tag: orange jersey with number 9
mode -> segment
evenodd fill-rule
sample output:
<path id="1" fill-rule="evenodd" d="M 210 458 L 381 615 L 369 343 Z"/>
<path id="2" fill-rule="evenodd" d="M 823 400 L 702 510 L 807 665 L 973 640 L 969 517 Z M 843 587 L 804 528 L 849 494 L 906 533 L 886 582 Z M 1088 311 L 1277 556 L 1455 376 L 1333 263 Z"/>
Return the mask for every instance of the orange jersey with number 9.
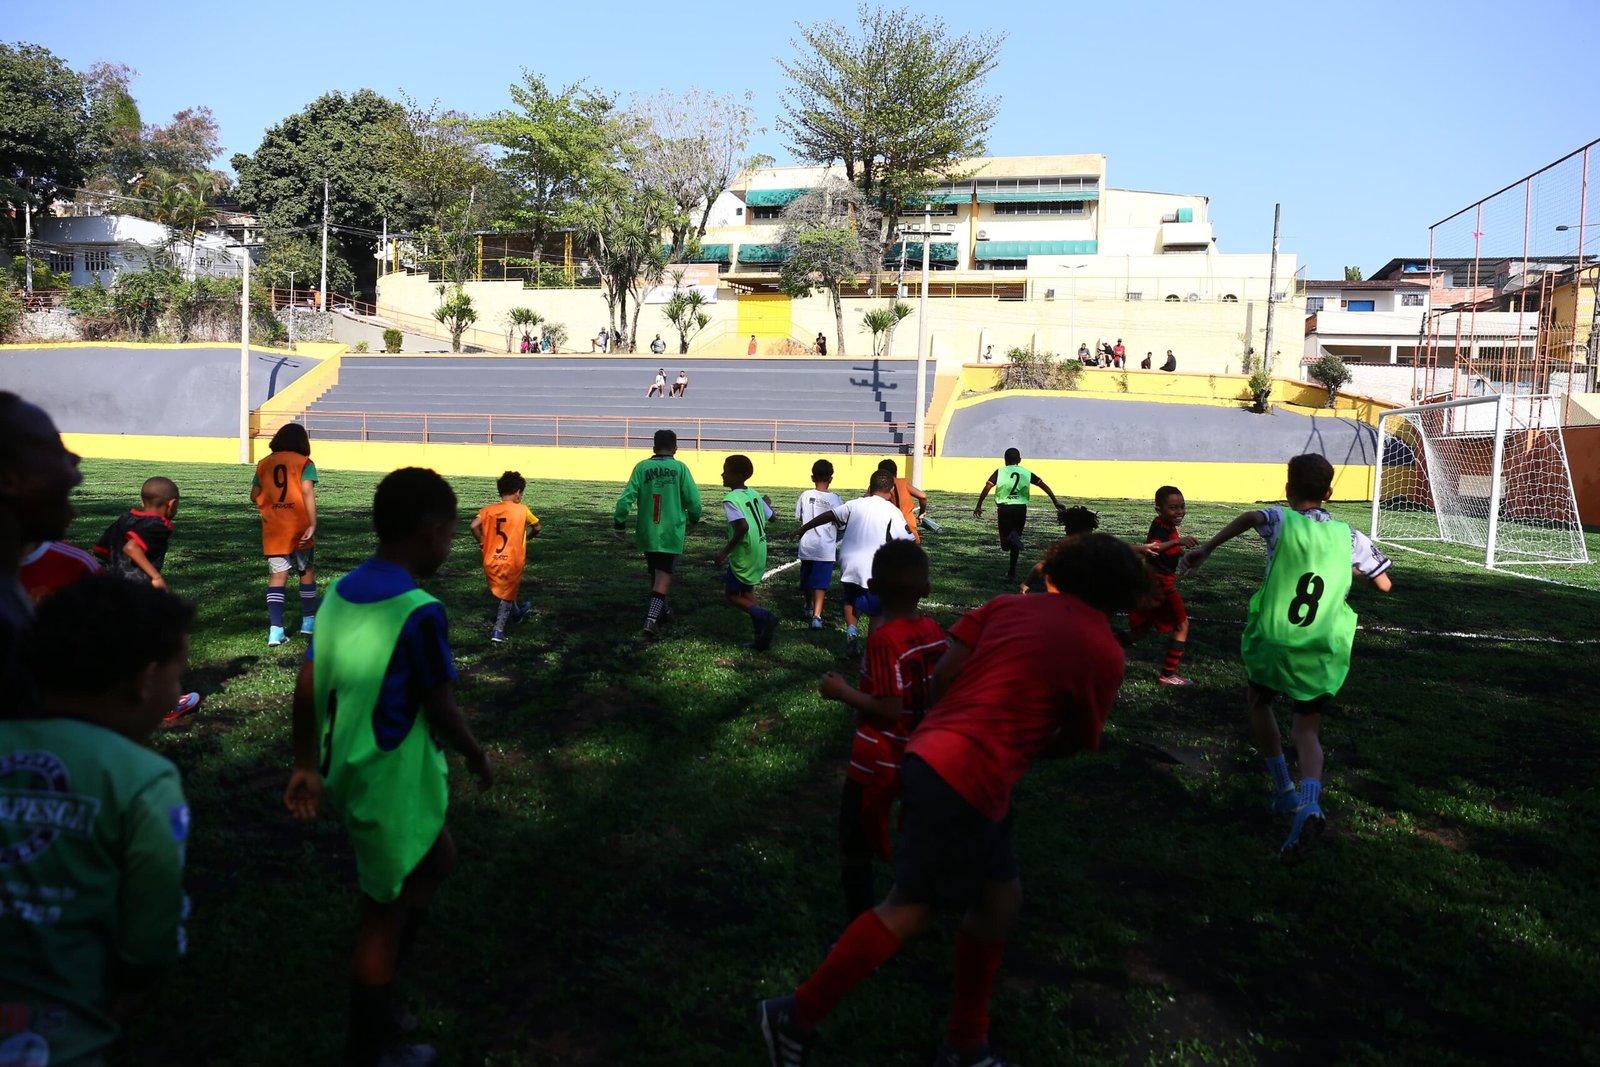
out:
<path id="1" fill-rule="evenodd" d="M 520 588 L 526 557 L 526 539 L 529 526 L 537 527 L 539 520 L 524 504 L 516 502 L 503 502 L 481 508 L 477 517 L 483 539 L 482 550 L 484 569 L 492 595 L 501 600 L 515 600 Z"/>
<path id="2" fill-rule="evenodd" d="M 303 495 L 303 481 L 316 481 L 315 468 L 308 457 L 294 452 L 281 451 L 271 453 L 257 464 L 253 497 L 261 513 L 263 556 L 285 556 L 313 546 L 315 541 L 302 545 L 299 540 L 310 524 Z"/>

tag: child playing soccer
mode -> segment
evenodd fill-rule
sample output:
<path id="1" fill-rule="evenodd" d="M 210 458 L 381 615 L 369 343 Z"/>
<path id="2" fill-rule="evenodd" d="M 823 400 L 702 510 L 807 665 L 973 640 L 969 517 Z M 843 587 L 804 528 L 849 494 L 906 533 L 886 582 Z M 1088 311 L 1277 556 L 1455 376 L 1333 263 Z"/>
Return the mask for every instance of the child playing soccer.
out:
<path id="1" fill-rule="evenodd" d="M 724 578 L 726 598 L 729 604 L 749 614 L 755 633 L 754 639 L 747 647 L 758 652 L 769 648 L 778 626 L 778 617 L 756 603 L 755 586 L 762 580 L 767 560 L 767 524 L 774 515 L 768 498 L 747 487 L 746 483 L 755 470 L 748 456 L 734 454 L 726 458 L 722 472 L 722 485 L 730 491 L 722 503 L 730 531 L 729 540 L 715 556 L 716 565 L 728 564 Z"/>
<path id="2" fill-rule="evenodd" d="M 162 571 L 180 501 L 179 487 L 170 479 L 158 476 L 146 479 L 141 489 L 141 507 L 129 510 L 111 523 L 94 547 L 94 554 L 101 559 L 110 574 L 131 581 L 148 584 L 159 590 L 167 589 Z M 203 699 L 198 692 L 187 692 L 181 696 L 164 721 L 169 725 L 194 712 Z"/>
<path id="3" fill-rule="evenodd" d="M 672 616 L 668 600 L 677 558 L 683 552 L 687 523 L 700 521 L 702 506 L 699 490 L 686 465 L 675 459 L 678 438 L 672 430 L 656 430 L 654 437 L 653 457 L 637 464 L 617 502 L 614 514 L 616 540 L 623 543 L 627 517 L 636 500 L 640 503 L 636 524 L 636 543 L 646 560 L 652 590 L 642 633 L 653 639 L 659 636 L 659 624 Z"/>
<path id="4" fill-rule="evenodd" d="M 26 653 L 41 704 L 23 715 L 0 720 L 0 973 L 0 1062 L 19 1064 L 100 1064 L 138 1007 L 138 995 L 158 985 L 159 973 L 185 954 L 183 869 L 189 814 L 176 766 L 147 747 L 150 735 L 175 703 L 186 664 L 192 609 L 168 592 L 102 575 L 84 578 L 47 599 L 39 608 Z"/>
<path id="5" fill-rule="evenodd" d="M 804 524 L 793 536 L 800 539 L 812 530 L 830 524 L 843 524 L 844 530 L 838 549 L 841 574 L 840 591 L 847 630 L 846 655 L 860 655 L 859 615 L 873 613 L 871 596 L 868 592 L 872 563 L 878 549 L 892 539 L 911 540 L 911 534 L 898 507 L 893 502 L 894 477 L 885 470 L 877 470 L 871 476 L 868 495 L 818 514 Z"/>
<path id="6" fill-rule="evenodd" d="M 1325 763 L 1319 739 L 1320 720 L 1348 674 L 1357 616 L 1346 600 L 1354 576 L 1361 576 L 1382 592 L 1391 590 L 1390 561 L 1359 531 L 1332 518 L 1322 505 L 1330 494 L 1334 468 L 1322 455 L 1305 453 L 1288 461 L 1287 506 L 1242 513 L 1205 543 L 1183 554 L 1184 569 L 1198 569 L 1217 546 L 1253 528 L 1267 544 L 1267 571 L 1261 587 L 1252 597 L 1241 647 L 1248 685 L 1246 705 L 1274 787 L 1272 812 L 1294 816 L 1280 855 L 1288 863 L 1302 859 L 1326 826 L 1319 793 Z M 1297 791 L 1288 771 L 1272 700 L 1281 693 L 1293 702 L 1292 731 L 1302 778 Z"/>
<path id="7" fill-rule="evenodd" d="M 517 599 L 525 565 L 526 540 L 540 534 L 540 521 L 521 500 L 527 483 L 519 471 L 506 471 L 496 480 L 501 502 L 481 508 L 469 527 L 482 552 L 484 569 L 491 594 L 497 599 L 497 613 L 491 636 L 492 642 L 504 642 L 507 623 L 523 621 L 531 610 L 531 602 L 518 604 Z"/>
<path id="8" fill-rule="evenodd" d="M 1098 529 L 1098 514 L 1087 507 L 1076 505 L 1065 509 L 1060 514 L 1064 535 L 1031 570 L 1019 589 L 1023 594 L 1040 594 L 1048 592 L 1044 575 L 1045 564 L 1050 552 L 1058 551 L 1063 547 L 1076 543 L 1084 537 Z"/>
<path id="9" fill-rule="evenodd" d="M 286 641 L 284 622 L 286 580 L 291 569 L 298 573 L 302 636 L 313 634 L 317 600 L 314 565 L 315 549 L 317 469 L 310 459 L 309 435 L 301 424 L 289 423 L 280 428 L 269 442 L 270 453 L 257 464 L 251 487 L 251 498 L 261 512 L 263 554 L 269 569 L 267 600 L 269 619 L 268 647 L 278 647 Z"/>
<path id="10" fill-rule="evenodd" d="M 1176 577 L 1179 560 L 1185 550 L 1195 548 L 1199 543 L 1196 538 L 1179 534 L 1179 529 L 1186 515 L 1186 503 L 1181 491 L 1171 485 L 1160 487 L 1155 494 L 1156 516 L 1148 530 L 1146 540 L 1149 564 L 1156 588 L 1155 595 L 1130 610 L 1127 643 L 1136 642 L 1152 629 L 1159 633 L 1171 635 L 1163 664 L 1157 676 L 1158 685 L 1189 686 L 1193 681 L 1177 674 L 1185 650 L 1188 633 L 1188 618 L 1184 602 L 1176 587 Z"/>
<path id="11" fill-rule="evenodd" d="M 949 632 L 949 646 L 934 671 L 933 691 L 938 699 L 912 734 L 901 767 L 905 821 L 895 853 L 895 882 L 884 902 L 858 916 L 842 934 L 818 970 L 791 995 L 761 1003 L 760 1023 L 773 1067 L 799 1067 L 808 1057 L 815 1029 L 840 1000 L 930 924 L 940 908 L 965 911 L 955 946 L 955 996 L 945 1043 L 933 1062 L 954 1067 L 1001 1064 L 988 1045 L 988 1003 L 1010 925 L 1020 904 L 1021 889 L 1012 829 L 1012 791 L 1035 757 L 1097 750 L 1105 720 L 1122 679 L 1124 659 L 1106 615 L 1130 605 L 1144 578 L 1134 552 L 1110 535 L 1095 534 L 1048 557 L 1046 576 L 1053 596 L 1002 595 L 963 617 Z"/>
<path id="12" fill-rule="evenodd" d="M 852 686 L 841 674 L 829 671 L 822 676 L 819 691 L 824 698 L 841 701 L 856 712 L 856 729 L 839 812 L 841 870 L 847 917 L 851 921 L 874 904 L 872 856 L 890 861 L 890 808 L 900 792 L 900 765 L 907 740 L 930 704 L 929 685 L 935 664 L 946 649 L 945 633 L 936 621 L 916 613 L 918 601 L 930 592 L 927 556 L 915 542 L 896 540 L 879 547 L 873 560 L 870 588 L 880 598 L 883 614 L 869 635 L 859 686 Z"/>
<path id="13" fill-rule="evenodd" d="M 798 556 L 800 563 L 800 588 L 806 599 L 811 629 L 823 629 L 822 615 L 826 594 L 831 582 L 837 552 L 837 528 L 832 524 L 825 524 L 810 530 L 799 539 Z M 835 469 L 829 460 L 819 459 L 813 465 L 811 474 L 815 488 L 801 493 L 796 502 L 795 521 L 805 524 L 823 512 L 838 508 L 843 502 L 830 489 Z"/>
<path id="14" fill-rule="evenodd" d="M 913 539 L 920 545 L 919 516 L 926 511 L 928 497 L 921 489 L 911 485 L 909 479 L 899 477 L 896 460 L 886 458 L 879 462 L 878 469 L 888 472 L 895 481 L 891 499 L 901 511 Z"/>
<path id="15" fill-rule="evenodd" d="M 406 468 L 389 473 L 376 488 L 372 512 L 378 543 L 375 555 L 333 585 L 326 595 L 316 636 L 308 646 L 293 697 L 294 770 L 283 799 L 295 819 L 314 820 L 325 793 L 350 833 L 358 875 L 360 918 L 353 970 L 346 1064 L 360 1067 L 383 1063 L 434 1063 L 431 1047 L 399 1045 L 399 1006 L 393 983 L 437 889 L 455 864 L 456 851 L 445 823 L 447 766 L 441 744 L 460 752 L 484 789 L 493 782 L 489 760 L 456 705 L 452 686 L 456 677 L 442 604 L 416 584 L 435 573 L 449 554 L 456 526 L 456 497 L 446 481 L 430 469 Z"/>
<path id="16" fill-rule="evenodd" d="M 1022 465 L 1020 451 L 1015 447 L 1005 450 L 1004 465 L 992 472 L 981 492 L 974 510 L 974 518 L 981 518 L 983 502 L 991 491 L 995 493 L 999 544 L 1010 553 L 1007 578 L 1014 579 L 1018 557 L 1024 547 L 1021 534 L 1025 526 L 1031 487 L 1036 485 L 1049 496 L 1059 516 L 1064 509 L 1045 482 Z"/>

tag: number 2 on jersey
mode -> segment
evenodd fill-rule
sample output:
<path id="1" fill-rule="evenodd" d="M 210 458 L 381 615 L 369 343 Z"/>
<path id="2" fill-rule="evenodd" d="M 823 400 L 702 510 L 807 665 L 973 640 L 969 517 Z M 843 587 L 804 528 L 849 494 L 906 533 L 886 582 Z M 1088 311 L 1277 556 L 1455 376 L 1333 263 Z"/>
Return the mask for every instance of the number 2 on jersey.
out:
<path id="1" fill-rule="evenodd" d="M 1011 476 L 1012 482 L 1010 491 L 1010 495 L 1014 498 L 1018 492 L 1020 483 L 1020 472 L 1014 471 Z"/>

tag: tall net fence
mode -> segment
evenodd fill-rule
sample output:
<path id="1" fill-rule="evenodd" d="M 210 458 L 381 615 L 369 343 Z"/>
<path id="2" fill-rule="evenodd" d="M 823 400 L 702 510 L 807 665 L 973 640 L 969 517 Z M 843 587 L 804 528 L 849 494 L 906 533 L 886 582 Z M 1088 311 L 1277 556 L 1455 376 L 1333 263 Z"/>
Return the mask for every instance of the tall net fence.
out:
<path id="1" fill-rule="evenodd" d="M 1599 139 L 1430 226 L 1428 278 L 1432 287 L 1431 307 L 1419 339 L 1414 395 L 1425 401 L 1494 393 L 1563 395 L 1596 389 L 1596 285 L 1600 275 L 1600 146 Z"/>

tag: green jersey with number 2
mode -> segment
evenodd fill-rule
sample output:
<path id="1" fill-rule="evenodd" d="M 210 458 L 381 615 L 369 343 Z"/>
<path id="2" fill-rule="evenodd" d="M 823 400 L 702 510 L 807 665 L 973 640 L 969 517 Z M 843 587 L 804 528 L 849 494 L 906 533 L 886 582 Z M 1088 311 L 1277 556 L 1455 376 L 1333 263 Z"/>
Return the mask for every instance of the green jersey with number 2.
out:
<path id="1" fill-rule="evenodd" d="M 1030 496 L 1030 489 L 1033 475 L 1028 469 L 1020 465 L 1008 465 L 1000 468 L 997 474 L 995 498 L 997 504 L 1014 505 L 1028 505 Z"/>
<path id="2" fill-rule="evenodd" d="M 1249 681 L 1306 702 L 1337 694 L 1348 674 L 1357 616 L 1346 600 L 1352 581 L 1352 539 L 1349 525 L 1336 521 L 1318 521 L 1286 507 L 1282 513 L 1282 529 L 1263 584 L 1251 599 L 1247 624 L 1242 639 L 1242 655 Z"/>

